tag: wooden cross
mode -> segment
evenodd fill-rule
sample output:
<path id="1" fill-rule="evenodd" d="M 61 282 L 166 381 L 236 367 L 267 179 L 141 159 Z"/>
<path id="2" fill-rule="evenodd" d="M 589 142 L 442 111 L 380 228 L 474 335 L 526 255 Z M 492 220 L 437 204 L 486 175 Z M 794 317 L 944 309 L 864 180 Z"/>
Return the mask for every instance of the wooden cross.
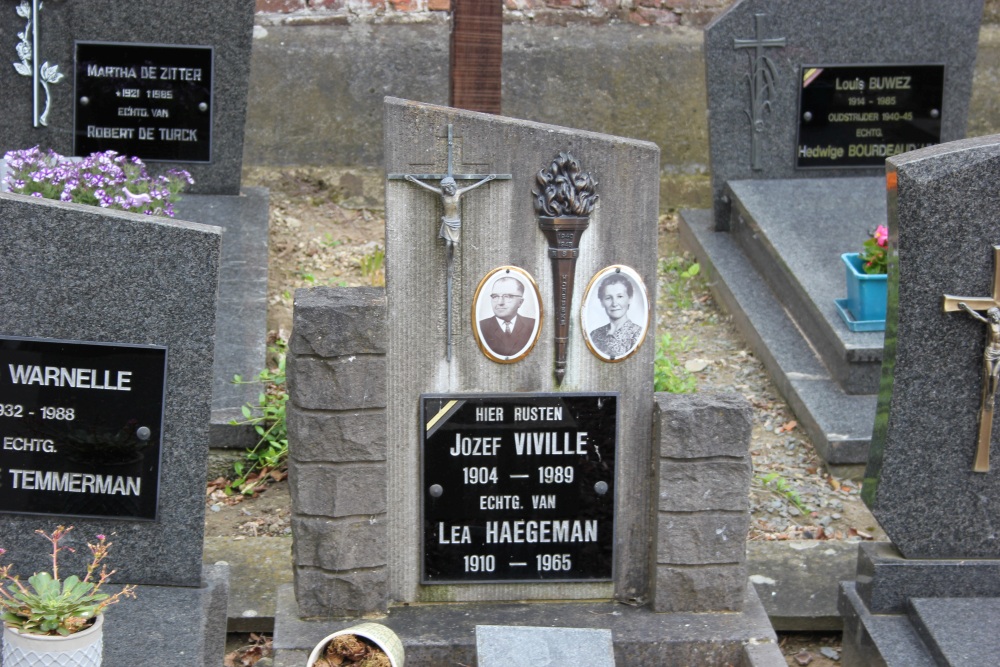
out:
<path id="1" fill-rule="evenodd" d="M 502 0 L 452 0 L 452 27 L 450 49 L 450 106 L 458 108 L 495 114 L 501 114 L 501 92 L 503 5 Z"/>
<path id="2" fill-rule="evenodd" d="M 466 192 L 493 180 L 508 180 L 512 178 L 512 174 L 453 174 L 453 126 L 449 123 L 447 131 L 447 173 L 433 173 L 413 174 L 391 173 L 386 177 L 391 180 L 405 180 L 413 184 L 440 195 L 443 211 L 442 222 L 438 236 L 446 241 L 447 277 L 446 275 L 447 319 L 446 360 L 450 362 L 453 348 L 452 335 L 452 315 L 454 264 L 454 250 L 460 239 L 461 226 L 460 211 L 460 198 Z M 456 180 L 477 180 L 475 184 L 460 189 L 456 187 Z M 440 188 L 436 188 L 423 181 L 438 180 Z"/>
<path id="3" fill-rule="evenodd" d="M 974 472 L 988 472 L 994 407 L 997 384 L 1000 379 L 1000 323 L 1000 314 L 995 318 L 989 309 L 1000 308 L 1000 246 L 993 247 L 994 263 L 992 297 L 966 297 L 943 295 L 943 311 L 948 312 L 963 311 L 987 325 L 987 335 L 986 348 L 984 353 L 981 404 L 979 415 L 977 453 L 973 468 Z M 980 311 L 987 312 L 988 317 L 979 316 Z"/>

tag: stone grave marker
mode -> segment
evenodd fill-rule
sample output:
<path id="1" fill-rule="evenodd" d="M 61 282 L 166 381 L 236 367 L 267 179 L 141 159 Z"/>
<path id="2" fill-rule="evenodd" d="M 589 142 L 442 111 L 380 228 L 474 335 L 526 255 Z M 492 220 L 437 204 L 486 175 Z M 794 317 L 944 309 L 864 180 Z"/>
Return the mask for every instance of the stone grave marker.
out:
<path id="1" fill-rule="evenodd" d="M 615 667 L 611 632 L 607 630 L 511 626 L 495 626 L 481 625 L 475 627 L 477 646 L 477 667 L 531 667 L 537 665 L 548 665 L 552 667 L 573 667 L 586 664 L 595 667 Z"/>
<path id="2" fill-rule="evenodd" d="M 0 542 L 22 576 L 47 567 L 49 553 L 33 530 L 75 525 L 65 544 L 76 547 L 76 554 L 65 554 L 64 569 L 82 571 L 86 553 L 85 541 L 100 533 L 110 535 L 115 584 L 139 583 L 138 599 L 109 609 L 105 632 L 105 667 L 143 662 L 217 665 L 223 654 L 229 569 L 225 565 L 203 566 L 204 490 L 220 237 L 217 227 L 0 193 L 0 402 L 8 406 L 0 420 L 3 451 Z"/>
<path id="3" fill-rule="evenodd" d="M 188 170 L 196 181 L 176 208 L 178 217 L 225 228 L 217 327 L 221 334 L 217 347 L 213 398 L 212 441 L 220 446 L 251 444 L 252 431 L 234 431 L 227 422 L 240 416 L 240 406 L 256 399 L 254 388 L 231 383 L 234 374 L 251 377 L 264 366 L 266 326 L 267 192 L 261 188 L 240 188 L 254 5 L 253 0 L 226 0 L 194 6 L 187 2 L 137 0 L 123 13 L 120 3 L 109 0 L 52 1 L 16 0 L 0 8 L 0 48 L 8 48 L 6 64 L 0 67 L 0 153 L 39 145 L 67 156 L 109 150 L 140 157 L 154 175 L 175 167 Z"/>
<path id="4" fill-rule="evenodd" d="M 860 465 L 866 460 L 882 353 L 881 324 L 856 318 L 838 301 L 847 296 L 841 254 L 861 251 L 863 243 L 886 218 L 882 165 L 887 156 L 964 137 L 983 0 L 935 3 L 798 0 L 741 0 L 714 19 L 704 32 L 713 205 L 712 211 L 684 211 L 681 215 L 681 238 L 718 277 L 715 289 L 803 425 L 824 461 L 834 465 Z"/>
<path id="5" fill-rule="evenodd" d="M 1000 502 L 995 443 L 992 351 L 999 341 L 994 309 L 998 304 L 998 233 L 995 216 L 1000 200 L 995 185 L 1000 175 L 1000 135 L 946 143 L 887 160 L 890 261 L 886 348 L 875 429 L 862 495 L 892 543 L 864 544 L 859 553 L 857 582 L 843 583 L 840 608 L 845 620 L 844 663 L 850 665 L 889 664 L 959 665 L 992 660 L 979 652 L 996 647 L 997 601 L 1000 596 L 1000 544 L 993 526 Z"/>
<path id="6" fill-rule="evenodd" d="M 475 626 L 529 626 L 611 632 L 617 664 L 721 664 L 748 661 L 747 644 L 777 651 L 746 573 L 749 411 L 737 397 L 667 397 L 653 393 L 658 150 L 646 142 L 389 98 L 385 99 L 387 198 L 387 290 L 314 289 L 298 291 L 288 365 L 290 466 L 296 585 L 279 591 L 275 636 L 278 663 L 292 664 L 330 631 L 331 623 L 389 610 L 385 621 L 404 641 L 408 666 L 476 661 Z"/>

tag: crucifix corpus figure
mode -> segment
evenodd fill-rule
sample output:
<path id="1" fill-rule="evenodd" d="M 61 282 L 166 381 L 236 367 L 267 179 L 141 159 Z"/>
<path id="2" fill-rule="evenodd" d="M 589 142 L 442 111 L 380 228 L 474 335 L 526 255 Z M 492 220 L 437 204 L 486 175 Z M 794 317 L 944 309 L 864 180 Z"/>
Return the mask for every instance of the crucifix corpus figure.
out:
<path id="1" fill-rule="evenodd" d="M 443 211 L 438 236 L 445 241 L 446 247 L 447 273 L 446 279 L 447 289 L 447 328 L 446 359 L 450 363 L 453 349 L 452 334 L 452 317 L 454 262 L 455 247 L 459 244 L 461 235 L 461 196 L 467 192 L 494 180 L 511 178 L 511 174 L 453 174 L 453 126 L 449 123 L 447 139 L 447 174 L 388 174 L 388 180 L 405 180 L 440 196 Z M 474 184 L 461 188 L 457 188 L 457 180 L 478 180 Z M 425 180 L 438 180 L 440 187 L 434 187 Z"/>
<path id="2" fill-rule="evenodd" d="M 989 468 L 989 454 L 993 416 L 998 380 L 1000 376 L 1000 309 L 996 306 L 990 307 L 985 318 L 963 302 L 959 302 L 959 308 L 971 316 L 987 325 L 987 336 L 983 360 L 981 405 L 979 416 L 979 441 L 974 468 L 975 472 L 987 472 Z"/>
<path id="3" fill-rule="evenodd" d="M 449 255 L 449 271 L 451 267 L 451 257 L 454 246 L 460 242 L 461 227 L 460 206 L 460 198 L 465 193 L 497 178 L 496 174 L 489 174 L 475 184 L 459 189 L 453 177 L 447 176 L 440 181 L 440 188 L 436 188 L 420 180 L 413 175 L 408 174 L 403 177 L 408 181 L 441 196 L 443 211 L 439 233 L 439 238 L 445 239 Z"/>
<path id="4" fill-rule="evenodd" d="M 994 277 L 993 294 L 989 297 L 964 297 L 944 295 L 943 308 L 945 312 L 962 311 L 986 325 L 986 341 L 983 358 L 981 402 L 979 414 L 977 451 L 973 468 L 974 472 L 988 472 L 990 467 L 989 461 L 995 401 L 998 385 L 1000 381 L 1000 246 L 993 246 L 994 262 Z M 979 311 L 985 311 L 986 315 L 981 315 Z"/>

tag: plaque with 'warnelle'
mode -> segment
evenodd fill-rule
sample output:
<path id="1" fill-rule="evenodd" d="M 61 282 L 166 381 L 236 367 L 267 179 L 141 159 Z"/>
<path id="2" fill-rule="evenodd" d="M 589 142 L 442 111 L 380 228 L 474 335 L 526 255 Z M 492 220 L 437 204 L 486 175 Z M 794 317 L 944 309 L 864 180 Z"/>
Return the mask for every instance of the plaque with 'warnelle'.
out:
<path id="1" fill-rule="evenodd" d="M 163 347 L 0 337 L 0 512 L 65 516 L 106 517 L 156 519 L 167 348 Z"/>
<path id="2" fill-rule="evenodd" d="M 429 395 L 421 396 L 423 541 L 423 584 L 484 582 L 607 581 L 613 576 L 616 441 L 619 397 L 616 393 L 569 394 Z"/>

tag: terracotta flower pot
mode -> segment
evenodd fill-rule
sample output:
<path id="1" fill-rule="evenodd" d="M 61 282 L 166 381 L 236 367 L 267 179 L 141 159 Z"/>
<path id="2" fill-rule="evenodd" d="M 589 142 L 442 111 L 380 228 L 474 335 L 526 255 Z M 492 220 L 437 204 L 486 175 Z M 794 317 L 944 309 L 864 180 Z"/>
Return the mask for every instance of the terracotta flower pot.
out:
<path id="1" fill-rule="evenodd" d="M 397 635 L 390 629 L 383 625 L 375 623 L 363 623 L 352 627 L 332 633 L 319 642 L 312 651 L 307 662 L 307 667 L 312 667 L 323 654 L 328 644 L 333 638 L 344 635 L 354 635 L 365 639 L 376 645 L 385 653 L 393 667 L 404 667 L 405 655 L 403 646 Z"/>
<path id="2" fill-rule="evenodd" d="M 101 667 L 103 651 L 103 615 L 98 615 L 92 626 L 80 632 L 65 636 L 55 636 L 26 634 L 9 627 L 4 626 L 3 639 L 2 667 L 35 667 L 39 665 L 58 665 L 66 667 Z"/>

